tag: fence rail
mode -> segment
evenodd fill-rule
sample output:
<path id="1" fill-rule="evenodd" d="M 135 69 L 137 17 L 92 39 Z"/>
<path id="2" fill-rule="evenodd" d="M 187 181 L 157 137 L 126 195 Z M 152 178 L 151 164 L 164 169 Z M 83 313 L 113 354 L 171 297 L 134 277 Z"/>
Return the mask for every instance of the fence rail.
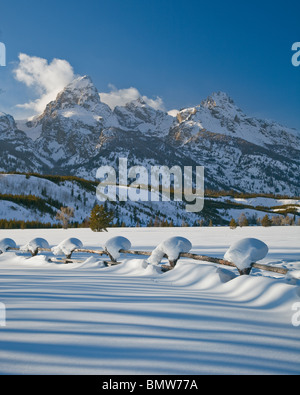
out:
<path id="1" fill-rule="evenodd" d="M 238 269 L 235 264 L 226 260 L 208 256 L 195 254 L 191 253 L 180 253 L 178 259 L 182 258 L 186 258 L 199 261 L 213 263 L 226 266 L 233 267 L 237 269 L 241 275 L 246 275 L 250 274 L 252 267 L 260 270 L 272 272 L 280 274 L 285 275 L 290 271 L 285 268 L 262 264 L 256 263 L 252 263 L 250 268 L 243 271 Z M 77 248 L 72 251 L 72 253 L 81 253 L 96 254 L 102 256 L 104 255 L 109 257 L 111 260 L 110 264 L 116 264 L 120 263 L 113 259 L 110 253 L 106 250 L 97 250 L 89 249 Z M 123 254 L 145 256 L 150 256 L 152 252 L 151 251 L 129 250 L 124 250 L 122 249 L 118 251 Z M 177 261 L 175 263 L 169 262 L 171 264 L 169 266 L 165 265 L 161 265 L 162 269 L 165 271 L 173 269 Z M 51 248 L 38 248 L 38 252 L 52 252 Z M 64 261 L 66 263 L 72 263 L 73 261 L 69 255 Z M 15 251 L 20 251 L 20 248 L 15 248 L 9 247 L 8 250 Z M 164 258 L 168 259 L 168 256 L 164 254 Z"/>

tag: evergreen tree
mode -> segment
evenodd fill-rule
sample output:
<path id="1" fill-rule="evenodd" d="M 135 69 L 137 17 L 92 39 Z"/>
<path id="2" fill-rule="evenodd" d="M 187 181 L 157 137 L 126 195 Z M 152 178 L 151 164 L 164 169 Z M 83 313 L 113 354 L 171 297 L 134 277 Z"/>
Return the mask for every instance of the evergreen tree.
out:
<path id="1" fill-rule="evenodd" d="M 156 214 L 153 226 L 155 227 L 159 227 L 160 225 L 160 221 L 158 216 Z"/>
<path id="2" fill-rule="evenodd" d="M 149 227 L 153 227 L 153 220 L 151 217 L 150 220 L 147 226 Z"/>
<path id="3" fill-rule="evenodd" d="M 236 221 L 235 221 L 233 217 L 230 222 L 230 224 L 229 224 L 231 229 L 236 229 L 238 225 Z"/>
<path id="4" fill-rule="evenodd" d="M 271 226 L 272 225 L 272 221 L 270 219 L 268 215 L 265 215 L 263 218 L 261 224 L 262 222 L 262 226 L 267 227 Z"/>
<path id="5" fill-rule="evenodd" d="M 107 227 L 111 226 L 113 221 L 114 215 L 113 211 L 110 211 L 106 209 L 103 205 L 99 206 L 98 204 L 92 209 L 90 217 L 90 227 L 92 231 L 97 232 L 106 231 L 107 233 Z"/>

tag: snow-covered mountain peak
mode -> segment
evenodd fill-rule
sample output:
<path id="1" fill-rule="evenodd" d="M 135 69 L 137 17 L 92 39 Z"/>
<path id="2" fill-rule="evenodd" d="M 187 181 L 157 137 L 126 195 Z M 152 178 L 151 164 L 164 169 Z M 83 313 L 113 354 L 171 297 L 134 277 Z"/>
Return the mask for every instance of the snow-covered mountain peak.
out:
<path id="1" fill-rule="evenodd" d="M 138 111 L 138 112 L 142 111 L 143 113 L 145 110 L 148 111 L 155 110 L 147 104 L 143 99 L 144 98 L 140 97 L 139 98 L 132 100 L 128 102 L 123 106 L 116 106 L 120 109 L 121 108 L 125 110 L 125 111 L 134 112 Z"/>
<path id="2" fill-rule="evenodd" d="M 221 91 L 217 91 L 219 92 L 214 92 L 209 96 L 214 100 L 215 100 L 217 106 L 228 103 L 233 104 L 234 104 L 234 102 L 232 98 L 225 92 Z"/>
<path id="3" fill-rule="evenodd" d="M 142 97 L 138 97 L 138 98 L 132 101 L 127 103 L 126 106 L 144 107 L 150 107 L 144 100 Z"/>
<path id="4" fill-rule="evenodd" d="M 14 119 L 11 115 L 1 112 L 0 113 L 0 129 L 1 131 L 5 130 L 14 129 L 16 128 L 15 120 Z"/>
<path id="5" fill-rule="evenodd" d="M 76 78 L 61 91 L 58 94 L 55 100 L 49 103 L 42 114 L 33 118 L 26 126 L 29 128 L 35 128 L 42 124 L 43 124 L 43 130 L 46 122 L 48 129 L 50 124 L 53 124 L 59 122 L 61 125 L 62 121 L 67 129 L 74 128 L 74 124 L 84 127 L 84 125 L 91 126 L 95 126 L 104 119 L 108 119 L 112 113 L 111 109 L 106 104 L 101 102 L 99 94 L 90 77 L 88 76 L 82 76 Z"/>
<path id="6" fill-rule="evenodd" d="M 231 112 L 234 111 L 240 111 L 236 105 L 235 104 L 233 100 L 227 93 L 220 91 L 219 92 L 215 92 L 213 93 L 204 100 L 201 103 L 201 107 L 209 109 L 213 109 L 217 111 L 220 109 Z"/>
<path id="7" fill-rule="evenodd" d="M 116 106 L 113 112 L 117 119 L 120 128 L 127 130 L 137 130 L 145 135 L 150 136 L 165 137 L 169 132 L 170 128 L 174 121 L 174 118 L 163 111 L 155 109 L 145 102 L 143 98 L 139 96 L 139 98 L 129 102 L 124 106 Z"/>
<path id="8" fill-rule="evenodd" d="M 56 101 L 57 105 L 61 108 L 68 108 L 78 105 L 85 108 L 90 110 L 100 103 L 100 99 L 99 94 L 96 88 L 93 84 L 91 79 L 87 76 L 82 76 L 84 77 L 79 77 L 74 80 L 61 91 L 57 96 Z"/>
<path id="9" fill-rule="evenodd" d="M 95 88 L 91 79 L 88 75 L 83 75 L 85 76 L 79 76 L 69 83 L 65 89 L 67 88 L 71 90 L 80 90 L 78 91 L 89 89 L 95 90 Z"/>
<path id="10" fill-rule="evenodd" d="M 276 146 L 281 147 L 298 147 L 300 142 L 299 137 L 296 132 L 284 127 L 273 121 L 262 120 L 249 116 L 243 112 L 227 94 L 223 92 L 212 93 L 207 99 L 202 101 L 200 105 L 182 110 L 177 114 L 178 125 L 176 128 L 176 136 L 178 136 L 178 127 L 179 125 L 181 130 L 181 139 L 177 139 L 184 144 L 190 141 L 199 135 L 199 132 L 205 131 L 240 139 L 256 145 L 267 148 Z M 281 153 L 285 152 L 286 148 L 280 149 L 276 151 Z M 185 138 L 182 137 L 184 133 Z"/>

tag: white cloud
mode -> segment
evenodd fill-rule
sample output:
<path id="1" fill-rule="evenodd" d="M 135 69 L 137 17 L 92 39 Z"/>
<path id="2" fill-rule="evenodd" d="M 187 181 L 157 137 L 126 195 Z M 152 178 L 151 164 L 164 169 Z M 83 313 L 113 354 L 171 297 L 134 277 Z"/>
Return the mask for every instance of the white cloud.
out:
<path id="1" fill-rule="evenodd" d="M 46 59 L 31 56 L 21 53 L 19 56 L 19 65 L 15 68 L 14 75 L 16 80 L 23 83 L 27 86 L 33 88 L 39 96 L 36 100 L 26 103 L 17 105 L 17 107 L 33 110 L 34 112 L 39 113 L 43 112 L 47 104 L 56 98 L 57 94 L 68 84 L 75 78 L 72 66 L 65 60 L 57 59 L 53 59 L 50 64 Z"/>
<path id="2" fill-rule="evenodd" d="M 16 107 L 34 112 L 36 114 L 42 113 L 49 102 L 55 100 L 58 93 L 76 77 L 72 67 L 66 60 L 54 59 L 50 63 L 45 59 L 21 53 L 19 56 L 19 62 L 14 70 L 14 78 L 18 81 L 33 89 L 38 98 L 23 104 L 17 104 Z M 101 101 L 107 104 L 113 109 L 117 106 L 122 106 L 131 101 L 136 100 L 141 97 L 147 104 L 155 109 L 165 110 L 163 100 L 159 97 L 151 99 L 146 96 L 142 96 L 136 88 L 132 87 L 125 89 L 119 89 L 109 84 L 110 92 L 106 93 L 99 93 Z"/>
<path id="3" fill-rule="evenodd" d="M 151 99 L 146 96 L 142 96 L 137 89 L 133 87 L 125 89 L 118 89 L 112 85 L 109 85 L 111 91 L 108 93 L 100 93 L 100 98 L 102 102 L 107 104 L 112 110 L 117 106 L 123 106 L 127 103 L 137 99 L 141 97 L 147 104 L 155 109 L 164 110 L 163 100 L 159 96 L 155 99 Z"/>

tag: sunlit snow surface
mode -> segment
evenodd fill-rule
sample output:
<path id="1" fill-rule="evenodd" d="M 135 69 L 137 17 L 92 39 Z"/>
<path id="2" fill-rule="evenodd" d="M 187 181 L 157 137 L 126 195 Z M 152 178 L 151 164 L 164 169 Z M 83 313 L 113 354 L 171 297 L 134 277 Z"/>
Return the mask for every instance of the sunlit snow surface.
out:
<path id="1" fill-rule="evenodd" d="M 283 276 L 254 269 L 250 276 L 239 276 L 236 269 L 181 258 L 178 262 L 176 268 L 167 273 L 161 273 L 155 265 L 149 265 L 144 257 L 120 254 L 120 265 L 108 268 L 103 265 L 104 257 L 73 253 L 77 263 L 63 264 L 48 262 L 52 253 L 42 253 L 32 258 L 29 253 L 8 252 L 0 255 L 0 302 L 6 306 L 6 327 L 0 327 L 0 373 L 7 374 L 247 374 L 300 374 L 300 326 L 295 326 L 295 309 L 300 303 L 300 289 L 298 280 L 291 282 Z M 300 269 L 300 227 L 242 228 L 233 229 L 221 228 L 159 228 L 111 229 L 106 233 L 94 233 L 86 229 L 60 230 L 24 230 L 0 231 L 0 239 L 11 237 L 19 247 L 38 237 L 44 237 L 52 247 L 69 238 L 79 238 L 85 248 L 101 249 L 107 240 L 116 236 L 126 237 L 135 250 L 154 250 L 162 241 L 175 236 L 187 238 L 192 244 L 191 252 L 221 258 L 233 243 L 244 238 L 257 238 L 269 246 L 269 252 L 261 263 L 287 267 L 296 271 Z"/>

